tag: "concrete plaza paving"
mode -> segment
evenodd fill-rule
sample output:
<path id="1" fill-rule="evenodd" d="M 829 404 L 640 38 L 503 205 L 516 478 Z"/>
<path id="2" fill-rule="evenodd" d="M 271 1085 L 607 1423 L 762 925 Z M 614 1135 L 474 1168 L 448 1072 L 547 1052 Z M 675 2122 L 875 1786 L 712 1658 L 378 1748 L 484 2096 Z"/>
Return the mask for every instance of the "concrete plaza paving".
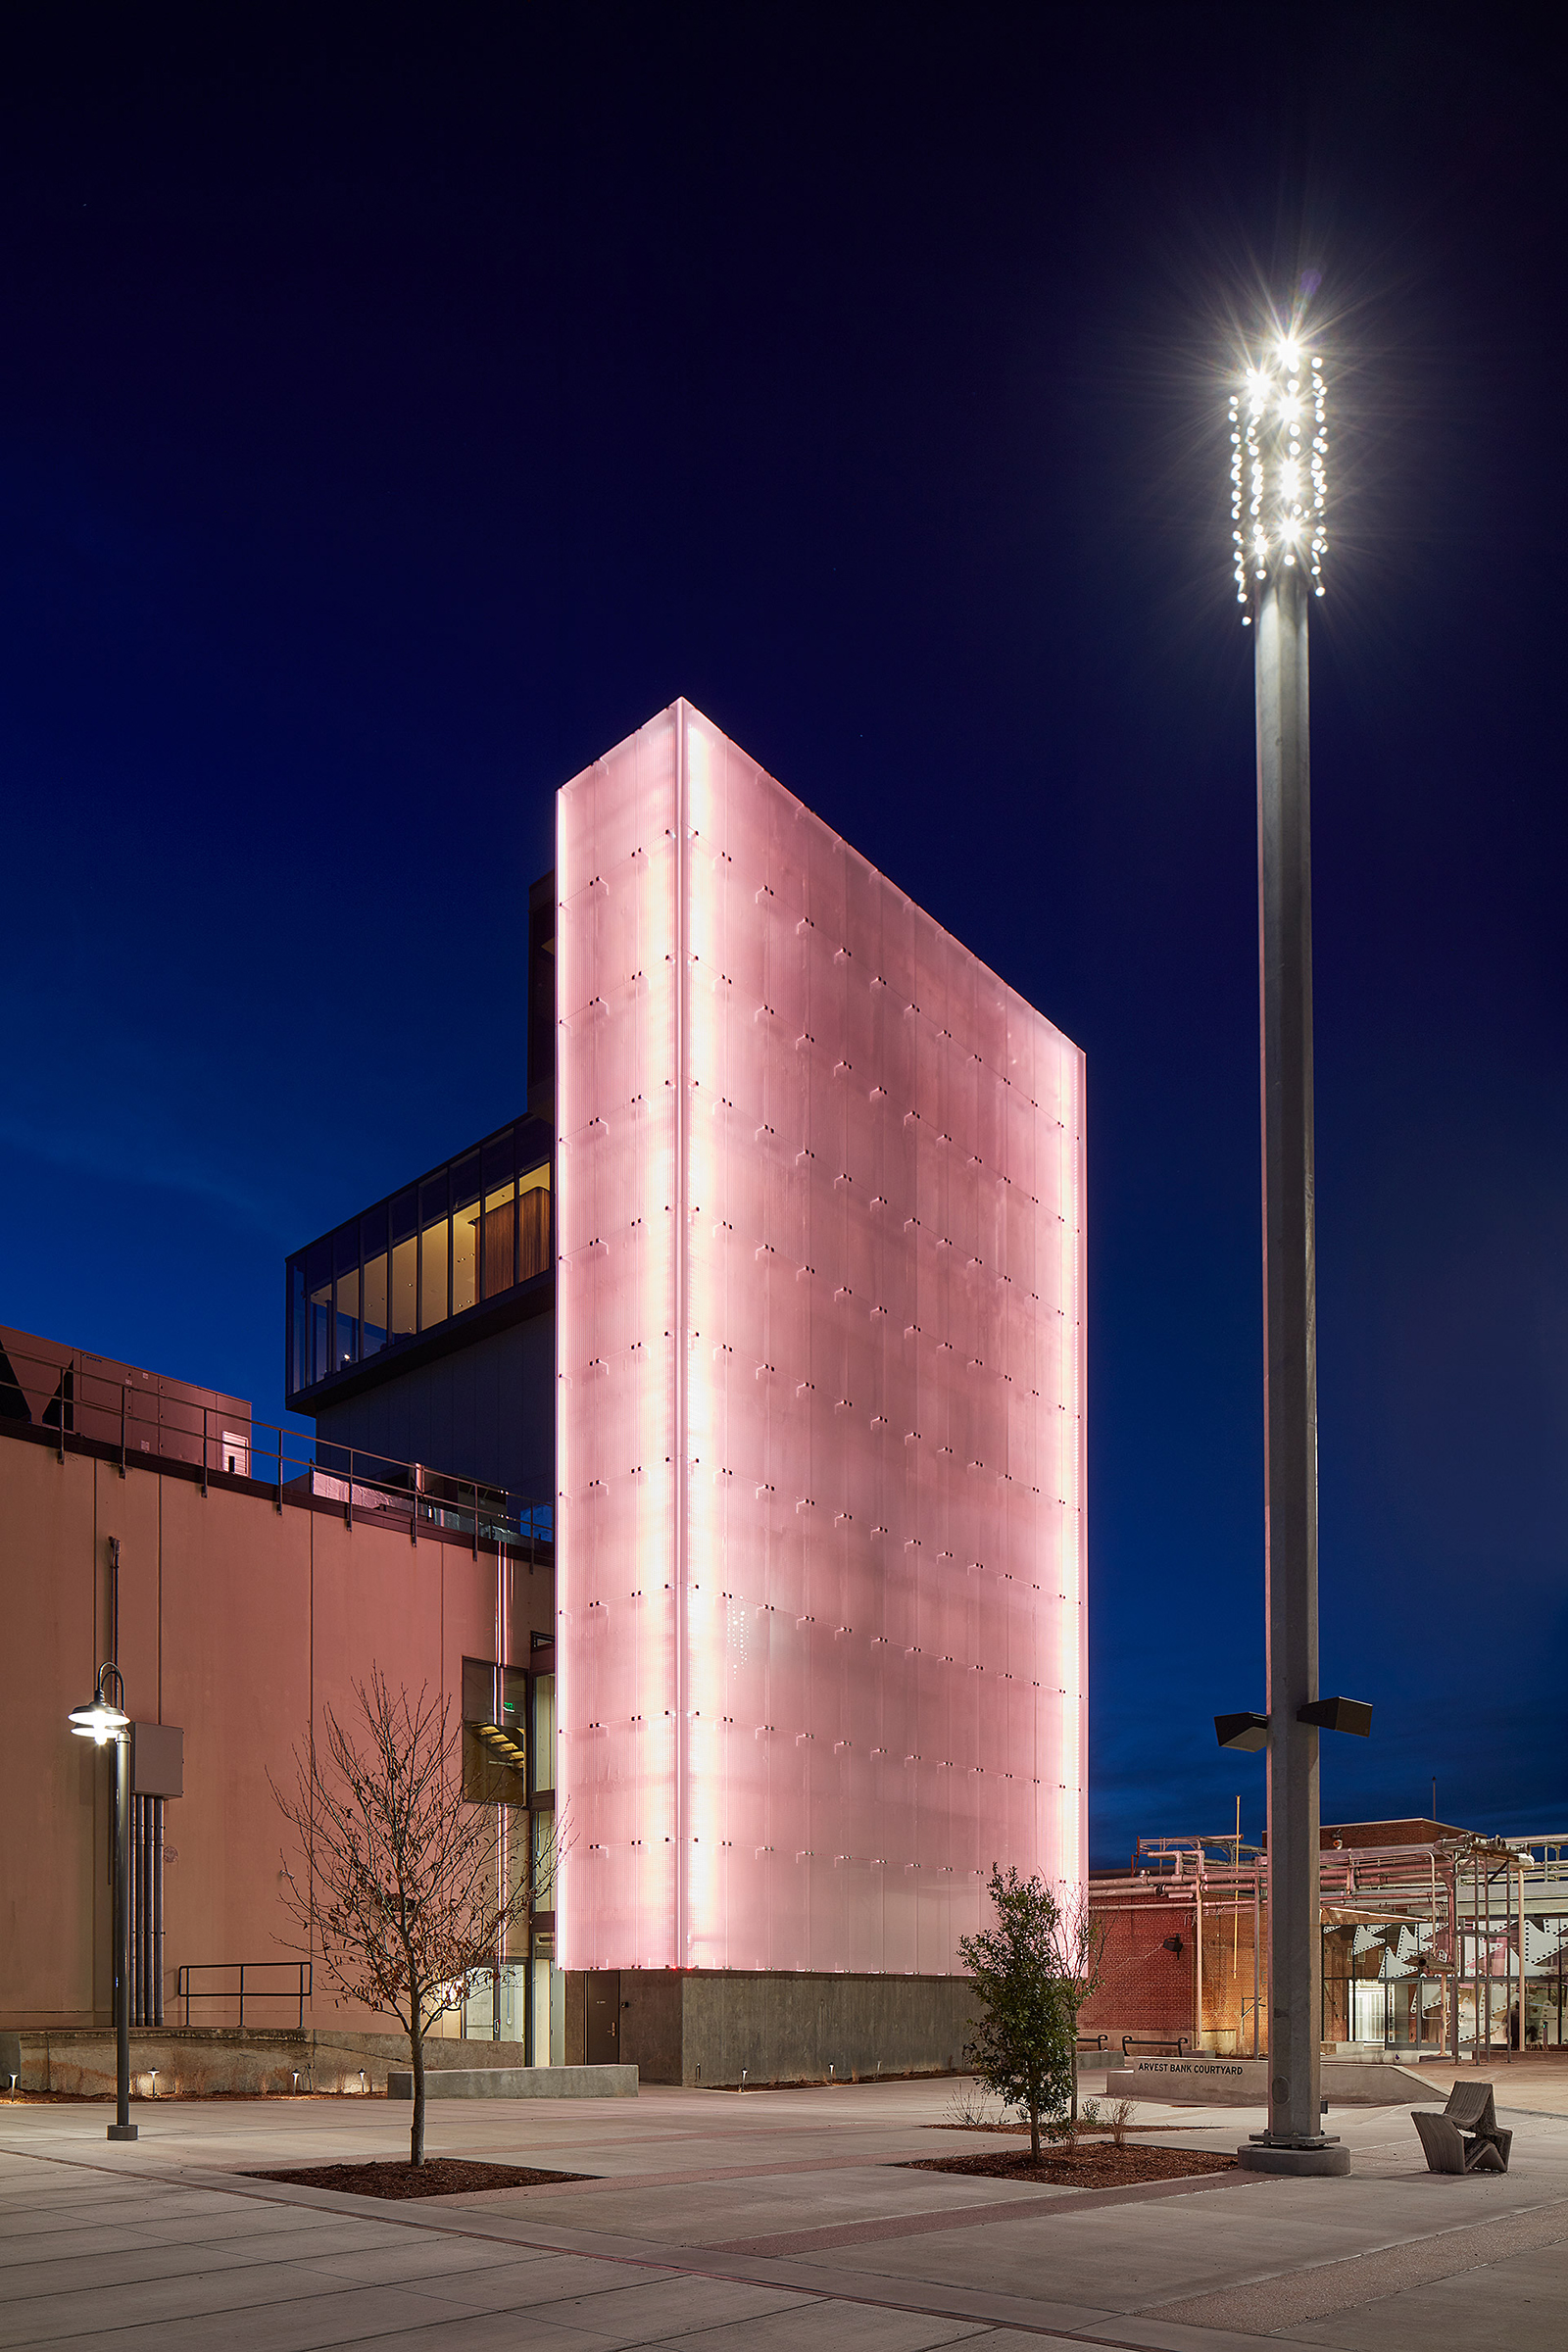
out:
<path id="1" fill-rule="evenodd" d="M 925 2352 L 926 2346 L 1070 2343 L 1135 2352 L 1237 2352 L 1261 2340 L 1364 2352 L 1426 2352 L 1436 2336 L 1482 2334 L 1510 2352 L 1556 2352 L 1568 2339 L 1568 2115 L 1506 2109 L 1507 2081 L 1498 2069 L 1499 2106 L 1516 2131 L 1511 2173 L 1457 2180 L 1427 2174 L 1406 2110 L 1349 2109 L 1329 2118 L 1353 2151 L 1349 2180 L 1292 2181 L 1237 2173 L 1127 2191 L 1063 2190 L 898 2169 L 903 2159 L 1002 2144 L 951 2130 L 955 2085 L 895 2083 L 745 2095 L 646 2088 L 636 2101 L 447 2103 L 430 2109 L 429 2151 L 578 2170 L 598 2177 L 574 2183 L 395 2204 L 240 2178 L 244 2170 L 405 2153 L 408 2110 L 375 2098 L 136 2103 L 137 2143 L 109 2145 L 103 2105 L 0 2104 L 0 2347 L 70 2346 L 74 2352 L 308 2352 L 318 2345 L 417 2352 L 501 2343 L 523 2352 L 619 2352 L 641 2344 L 713 2352 Z M 1229 2148 L 1261 2123 L 1255 2112 L 1141 2108 L 1162 2144 Z"/>

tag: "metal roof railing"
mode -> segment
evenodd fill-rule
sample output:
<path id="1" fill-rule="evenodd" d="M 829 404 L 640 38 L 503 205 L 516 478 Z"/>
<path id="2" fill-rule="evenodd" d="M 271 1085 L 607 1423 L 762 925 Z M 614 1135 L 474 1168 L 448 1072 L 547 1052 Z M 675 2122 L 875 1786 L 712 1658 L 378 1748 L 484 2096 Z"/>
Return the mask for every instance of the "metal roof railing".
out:
<path id="1" fill-rule="evenodd" d="M 319 1498 L 341 1504 L 347 1526 L 359 1516 L 392 1528 L 405 1525 L 414 1544 L 422 1531 L 468 1537 L 475 1556 L 481 1546 L 534 1550 L 554 1544 L 554 1503 L 496 1486 L 255 1419 L 237 1398 L 217 1406 L 179 1384 L 96 1368 L 104 1361 L 64 1347 L 45 1355 L 13 1345 L 0 1355 L 0 1428 L 22 1424 L 50 1433 L 63 1463 L 69 1437 L 106 1450 L 123 1475 L 130 1464 L 181 1463 L 198 1471 L 204 1495 L 214 1477 L 270 1488 L 279 1511 L 285 1499 Z"/>

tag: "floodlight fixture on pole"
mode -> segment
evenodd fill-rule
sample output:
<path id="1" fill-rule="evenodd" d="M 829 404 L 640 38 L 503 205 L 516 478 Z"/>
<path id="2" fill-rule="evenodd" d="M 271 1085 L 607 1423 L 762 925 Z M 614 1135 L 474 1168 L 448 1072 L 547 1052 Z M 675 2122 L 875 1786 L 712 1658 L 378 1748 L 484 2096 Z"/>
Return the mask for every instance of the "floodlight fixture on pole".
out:
<path id="1" fill-rule="evenodd" d="M 111 1743 L 115 1751 L 115 1804 L 116 1838 L 113 1903 L 114 1999 L 117 2045 L 117 2121 L 106 2129 L 109 2140 L 135 2140 L 139 2132 L 129 2119 L 129 1920 L 130 1820 L 130 1720 L 123 1707 L 123 1679 L 113 1661 L 100 1666 L 93 1699 L 72 1710 L 69 1719 L 73 1735 L 92 1740 L 99 1748 Z M 106 1688 L 112 1677 L 118 1696 L 112 1699 Z"/>
<path id="2" fill-rule="evenodd" d="M 1302 1723 L 1358 1737 L 1370 1737 L 1372 1708 L 1369 1703 L 1335 1695 L 1301 1706 L 1298 1711 L 1298 1720 Z"/>
<path id="3" fill-rule="evenodd" d="M 1293 2172 L 1347 2172 L 1348 2151 L 1321 2132 L 1318 1728 L 1299 1712 L 1318 1701 L 1317 1455 L 1308 664 L 1308 610 L 1324 586 L 1328 502 L 1327 382 L 1324 360 L 1298 309 L 1271 324 L 1246 359 L 1230 400 L 1233 572 L 1244 623 L 1254 630 L 1258 857 L 1264 1308 L 1269 1927 L 1269 2129 L 1240 2154 L 1252 2169 Z"/>
<path id="4" fill-rule="evenodd" d="M 1234 575 L 1244 627 L 1253 625 L 1265 584 L 1282 571 L 1300 570 L 1317 598 L 1324 594 L 1323 561 L 1327 553 L 1328 471 L 1327 390 L 1322 355 L 1302 341 L 1300 320 L 1265 338 L 1229 403 Z"/>
<path id="5" fill-rule="evenodd" d="M 1303 1705 L 1298 1709 L 1298 1722 L 1361 1737 L 1370 1737 L 1372 1705 L 1337 1695 Z M 1242 1752 L 1258 1752 L 1266 1747 L 1269 1716 L 1251 1711 L 1241 1711 L 1215 1716 L 1214 1721 L 1217 1742 L 1221 1748 Z"/>

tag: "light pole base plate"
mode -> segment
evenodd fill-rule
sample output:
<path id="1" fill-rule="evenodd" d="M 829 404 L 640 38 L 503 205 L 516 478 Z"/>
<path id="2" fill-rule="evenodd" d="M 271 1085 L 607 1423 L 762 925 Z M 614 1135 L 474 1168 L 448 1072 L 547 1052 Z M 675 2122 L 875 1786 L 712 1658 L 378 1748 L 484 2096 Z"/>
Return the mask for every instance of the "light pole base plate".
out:
<path id="1" fill-rule="evenodd" d="M 1334 2143 L 1308 2148 L 1295 2148 L 1283 2145 L 1273 2146 L 1249 2141 L 1238 2149 L 1238 2162 L 1242 2169 L 1270 2175 L 1303 2177 L 1336 2177 L 1348 2175 L 1350 2171 L 1350 2152 L 1344 2144 Z"/>
<path id="2" fill-rule="evenodd" d="M 132 2124 L 122 2126 L 117 2123 L 107 2126 L 107 2138 L 112 2141 L 135 2141 L 138 2137 L 138 2127 Z"/>

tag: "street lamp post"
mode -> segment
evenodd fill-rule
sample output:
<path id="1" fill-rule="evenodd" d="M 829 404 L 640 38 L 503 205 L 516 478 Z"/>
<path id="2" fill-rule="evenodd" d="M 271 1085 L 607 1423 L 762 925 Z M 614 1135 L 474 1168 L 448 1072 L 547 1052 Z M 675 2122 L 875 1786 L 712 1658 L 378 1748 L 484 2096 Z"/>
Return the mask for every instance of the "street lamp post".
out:
<path id="1" fill-rule="evenodd" d="M 129 2119 L 129 1885 L 130 1845 L 130 1723 L 123 1707 L 123 1681 L 117 1666 L 110 1662 L 100 1667 L 93 1700 L 72 1710 L 69 1720 L 74 1736 L 92 1739 L 98 1747 L 113 1743 L 115 1751 L 115 1788 L 116 1841 L 113 1911 L 115 2022 L 117 2037 L 117 2120 L 106 2132 L 110 2141 L 136 2140 L 139 2132 Z M 105 1688 L 112 1676 L 119 1697 L 111 1701 Z"/>
<path id="2" fill-rule="evenodd" d="M 1264 1294 L 1267 1690 L 1267 1804 L 1270 1873 L 1268 2131 L 1241 2152 L 1244 2163 L 1271 2171 L 1348 2171 L 1348 2151 L 1323 2135 L 1320 2089 L 1319 1742 L 1318 1702 L 1317 1460 L 1308 662 L 1308 606 L 1322 592 L 1327 486 L 1326 392 L 1321 359 L 1302 341 L 1298 318 L 1269 339 L 1231 403 L 1233 538 L 1237 594 L 1254 637 L 1257 791 Z"/>

